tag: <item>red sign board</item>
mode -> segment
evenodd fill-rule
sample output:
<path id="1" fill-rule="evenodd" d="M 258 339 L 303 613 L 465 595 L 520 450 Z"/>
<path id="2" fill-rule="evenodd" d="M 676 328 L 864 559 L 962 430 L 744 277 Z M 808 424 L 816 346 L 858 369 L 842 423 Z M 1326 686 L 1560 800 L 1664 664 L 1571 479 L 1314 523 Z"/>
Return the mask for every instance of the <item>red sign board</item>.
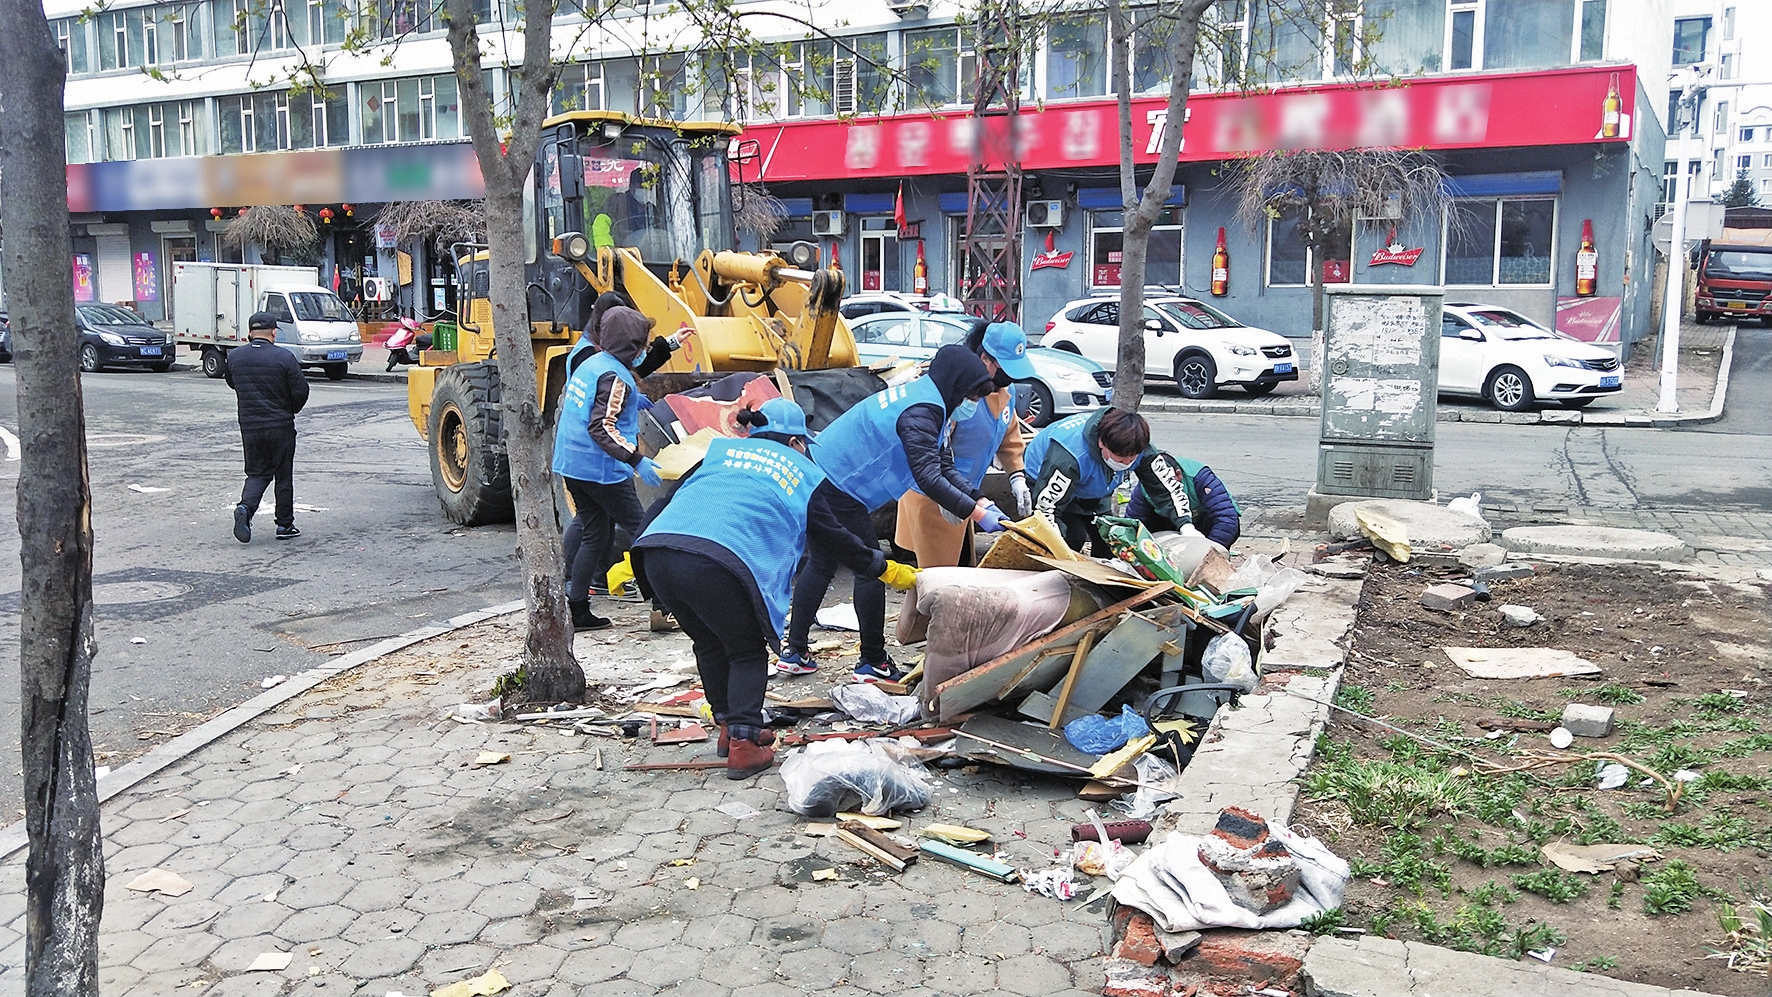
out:
<path id="1" fill-rule="evenodd" d="M 1422 148 L 1431 149 L 1525 147 L 1629 140 L 1637 88 L 1633 66 L 1441 77 L 1398 84 L 1332 84 L 1255 93 L 1195 94 L 1188 102 L 1181 161 L 1214 161 L 1278 149 Z M 780 181 L 964 173 L 976 147 L 1012 149 L 1024 171 L 1118 164 L 1119 134 L 1117 108 L 1111 99 L 1051 103 L 1018 115 L 1013 143 L 1004 136 L 978 136 L 977 128 L 1009 128 L 1005 119 L 978 119 L 963 113 L 748 125 L 744 137 L 760 142 L 760 181 Z M 1166 98 L 1132 100 L 1134 160 L 1154 163 L 1167 122 Z M 1617 138 L 1602 137 L 1606 99 L 1615 74 L 1623 106 Z"/>
<path id="2" fill-rule="evenodd" d="M 1030 270 L 1038 270 L 1048 268 L 1066 269 L 1074 256 L 1074 251 L 1058 252 L 1047 251 L 1036 255 L 1032 258 Z"/>
<path id="3" fill-rule="evenodd" d="M 1589 343 L 1613 343 L 1619 341 L 1619 329 L 1622 298 L 1617 297 L 1558 297 L 1555 326 L 1558 332 Z"/>

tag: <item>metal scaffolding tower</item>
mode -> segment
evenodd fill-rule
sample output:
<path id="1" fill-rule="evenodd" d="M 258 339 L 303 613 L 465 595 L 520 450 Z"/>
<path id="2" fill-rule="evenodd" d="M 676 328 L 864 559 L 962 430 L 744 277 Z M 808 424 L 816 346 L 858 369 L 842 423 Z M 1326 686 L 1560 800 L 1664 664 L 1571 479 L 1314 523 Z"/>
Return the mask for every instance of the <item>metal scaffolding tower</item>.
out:
<path id="1" fill-rule="evenodd" d="M 1021 174 L 1016 139 L 1021 90 L 1021 35 L 1018 0 L 996 0 L 982 5 L 972 29 L 976 32 L 977 89 L 973 109 L 973 149 L 968 171 L 968 203 L 961 258 L 962 299 L 968 312 L 993 321 L 1019 321 L 1021 298 L 1020 232 Z"/>

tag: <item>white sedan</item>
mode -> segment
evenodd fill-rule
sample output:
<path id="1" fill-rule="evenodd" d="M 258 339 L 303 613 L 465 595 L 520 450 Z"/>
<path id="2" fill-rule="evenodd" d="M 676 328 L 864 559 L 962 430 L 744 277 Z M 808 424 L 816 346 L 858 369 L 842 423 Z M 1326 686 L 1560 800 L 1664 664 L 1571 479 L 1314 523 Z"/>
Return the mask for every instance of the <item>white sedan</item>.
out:
<path id="1" fill-rule="evenodd" d="M 1266 395 L 1283 382 L 1297 380 L 1300 375 L 1293 350 L 1287 339 L 1267 330 L 1246 326 L 1198 299 L 1165 296 L 1146 299 L 1143 316 L 1147 378 L 1173 378 L 1181 395 L 1191 399 L 1210 398 L 1223 386 L 1238 386 L 1251 395 Z M 1068 302 L 1048 323 L 1040 345 L 1078 353 L 1112 371 L 1117 368 L 1119 329 L 1119 298 L 1097 297 Z"/>
<path id="2" fill-rule="evenodd" d="M 1582 408 L 1602 396 L 1622 391 L 1621 363 L 1613 351 L 1549 331 L 1512 310 L 1483 304 L 1449 303 L 1443 306 L 1439 371 L 1439 393 L 1480 396 L 1504 411 L 1523 411 L 1542 401 L 1555 401 L 1569 408 Z"/>

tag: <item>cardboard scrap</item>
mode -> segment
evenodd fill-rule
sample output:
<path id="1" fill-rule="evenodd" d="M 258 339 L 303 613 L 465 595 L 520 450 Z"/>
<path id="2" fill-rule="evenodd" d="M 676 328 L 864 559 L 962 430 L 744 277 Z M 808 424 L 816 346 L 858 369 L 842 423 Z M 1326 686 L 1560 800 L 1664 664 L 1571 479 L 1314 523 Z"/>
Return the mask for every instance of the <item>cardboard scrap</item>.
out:
<path id="1" fill-rule="evenodd" d="M 666 480 L 678 480 L 688 473 L 705 458 L 711 443 L 720 436 L 712 427 L 703 427 L 679 443 L 668 445 L 658 452 L 654 458 L 660 477 Z"/>
<path id="2" fill-rule="evenodd" d="M 872 830 L 881 831 L 891 831 L 900 829 L 903 825 L 901 821 L 886 817 L 869 815 L 851 812 L 841 812 L 837 814 L 839 821 L 851 821 L 863 824 Z"/>
<path id="3" fill-rule="evenodd" d="M 839 877 L 837 871 L 833 868 L 812 870 L 811 877 L 813 881 L 836 881 Z"/>
<path id="4" fill-rule="evenodd" d="M 283 952 L 269 952 L 258 955 L 252 963 L 246 968 L 246 972 L 263 971 L 280 971 L 288 969 L 293 959 L 293 953 Z"/>
<path id="5" fill-rule="evenodd" d="M 1102 779 L 1110 776 L 1123 766 L 1127 765 L 1150 750 L 1158 740 L 1154 734 L 1130 740 L 1124 747 L 1101 757 L 1090 769 L 1089 774 L 1096 779 Z"/>
<path id="6" fill-rule="evenodd" d="M 509 762 L 512 758 L 511 754 L 488 751 L 481 751 L 470 764 L 475 767 L 480 767 Z"/>
<path id="7" fill-rule="evenodd" d="M 1601 669 L 1590 661 L 1565 650 L 1550 648 L 1514 648 L 1502 647 L 1488 648 L 1444 647 L 1443 651 L 1452 662 L 1473 677 L 1481 679 L 1521 679 L 1559 677 L 1600 673 Z"/>
<path id="8" fill-rule="evenodd" d="M 973 844 L 990 840 L 991 836 L 989 832 L 960 825 L 939 823 L 926 826 L 919 831 L 920 836 L 931 837 L 956 845 Z"/>
<path id="9" fill-rule="evenodd" d="M 491 969 L 481 976 L 471 979 L 452 983 L 432 991 L 429 997 L 488 997 L 508 989 L 512 986 L 497 969 Z"/>
<path id="10" fill-rule="evenodd" d="M 159 868 L 155 868 L 143 873 L 127 884 L 127 889 L 143 892 L 158 892 L 165 896 L 172 897 L 181 896 L 193 890 L 193 884 L 175 873 Z"/>
<path id="11" fill-rule="evenodd" d="M 1541 846 L 1541 856 L 1565 871 L 1594 874 L 1612 871 L 1618 863 L 1629 861 L 1652 861 L 1661 859 L 1663 855 L 1658 849 L 1642 845 L 1605 843 L 1588 845 L 1576 845 L 1561 840 Z"/>

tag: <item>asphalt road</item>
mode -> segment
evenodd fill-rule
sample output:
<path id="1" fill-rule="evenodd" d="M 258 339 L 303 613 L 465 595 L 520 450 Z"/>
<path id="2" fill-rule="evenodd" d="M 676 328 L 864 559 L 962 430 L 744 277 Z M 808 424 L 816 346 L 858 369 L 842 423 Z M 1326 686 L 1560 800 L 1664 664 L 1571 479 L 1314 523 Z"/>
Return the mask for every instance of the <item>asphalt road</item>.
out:
<path id="1" fill-rule="evenodd" d="M 430 482 L 427 453 L 407 417 L 403 385 L 311 380 L 312 398 L 299 419 L 295 486 L 300 539 L 274 540 L 270 493 L 254 522 L 255 539 L 244 547 L 231 536 L 231 511 L 243 480 L 233 392 L 195 371 L 98 373 L 83 377 L 93 501 L 97 654 L 91 692 L 93 738 L 98 752 L 140 752 L 213 714 L 256 695 L 267 676 L 294 674 L 364 640 L 408 631 L 432 620 L 520 597 L 513 527 L 461 530 L 441 518 Z M 17 654 L 0 656 L 0 800 L 19 800 Z M 0 647 L 18 647 L 18 534 L 14 502 L 0 502 Z M 0 427 L 18 432 L 13 367 L 0 364 Z M 0 460 L 0 484 L 19 477 L 19 460 Z M 17 803 L 0 808 L 0 825 L 15 818 Z"/>

